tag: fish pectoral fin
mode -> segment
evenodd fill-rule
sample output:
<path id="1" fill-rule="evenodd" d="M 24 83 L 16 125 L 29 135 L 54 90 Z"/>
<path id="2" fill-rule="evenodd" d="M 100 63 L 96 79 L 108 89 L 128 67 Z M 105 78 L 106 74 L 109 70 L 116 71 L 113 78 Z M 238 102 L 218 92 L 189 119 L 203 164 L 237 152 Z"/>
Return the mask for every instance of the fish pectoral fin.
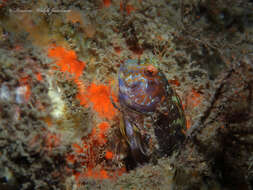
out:
<path id="1" fill-rule="evenodd" d="M 139 132 L 136 132 L 135 136 L 136 138 L 136 143 L 139 149 L 143 155 L 147 156 L 147 153 L 146 148 L 144 144 L 141 136 Z"/>
<path id="2" fill-rule="evenodd" d="M 121 131 L 122 135 L 126 137 L 128 143 L 131 151 L 131 154 L 134 160 L 138 163 L 140 163 L 140 164 L 148 161 L 148 157 L 146 155 L 145 147 L 143 141 L 142 142 L 142 137 L 137 126 L 134 121 L 133 121 L 128 118 L 123 118 L 124 122 L 124 126 L 125 127 L 121 126 Z"/>
<path id="3" fill-rule="evenodd" d="M 139 163 L 143 163 L 148 161 L 148 159 L 145 148 L 142 142 L 141 135 L 137 132 L 133 132 L 135 133 L 130 140 L 130 142 L 129 142 L 133 158 Z"/>

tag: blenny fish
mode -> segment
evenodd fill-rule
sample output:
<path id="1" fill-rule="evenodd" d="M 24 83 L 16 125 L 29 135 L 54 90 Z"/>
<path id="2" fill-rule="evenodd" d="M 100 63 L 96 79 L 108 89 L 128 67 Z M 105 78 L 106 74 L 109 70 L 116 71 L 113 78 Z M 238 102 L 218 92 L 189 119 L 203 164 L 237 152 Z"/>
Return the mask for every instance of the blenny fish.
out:
<path id="1" fill-rule="evenodd" d="M 119 108 L 122 114 L 122 121 L 120 125 L 120 129 L 122 136 L 126 140 L 129 147 L 129 155 L 133 161 L 135 166 L 142 164 L 151 160 L 170 155 L 183 141 L 185 139 L 184 130 L 186 130 L 186 121 L 180 98 L 172 88 L 162 71 L 147 62 L 138 60 L 126 60 L 120 67 L 118 75 L 118 92 Z"/>

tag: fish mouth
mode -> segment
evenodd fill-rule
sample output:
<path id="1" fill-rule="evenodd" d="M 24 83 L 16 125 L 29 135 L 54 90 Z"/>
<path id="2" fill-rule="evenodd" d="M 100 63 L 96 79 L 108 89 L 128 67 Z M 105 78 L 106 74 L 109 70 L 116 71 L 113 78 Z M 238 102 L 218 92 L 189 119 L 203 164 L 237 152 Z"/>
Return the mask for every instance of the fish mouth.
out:
<path id="1" fill-rule="evenodd" d="M 119 96 L 120 102 L 121 107 L 127 107 L 129 109 L 133 110 L 137 112 L 144 113 L 154 112 L 155 111 L 158 104 L 159 104 L 160 100 L 158 97 L 153 98 L 150 103 L 146 104 L 142 101 L 138 101 L 138 99 L 134 98 L 130 98 L 129 96 L 124 94 L 120 94 Z M 145 102 L 145 99 L 144 100 Z"/>

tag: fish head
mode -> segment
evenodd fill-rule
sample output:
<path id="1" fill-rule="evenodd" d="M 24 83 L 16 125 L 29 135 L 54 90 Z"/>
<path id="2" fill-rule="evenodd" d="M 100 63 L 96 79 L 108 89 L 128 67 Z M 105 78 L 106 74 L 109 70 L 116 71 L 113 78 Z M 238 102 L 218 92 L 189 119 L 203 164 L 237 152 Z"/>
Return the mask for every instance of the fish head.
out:
<path id="1" fill-rule="evenodd" d="M 163 74 L 154 66 L 148 63 L 142 62 L 138 62 L 138 60 L 128 60 L 121 65 L 118 77 L 119 87 L 119 100 L 120 104 L 127 107 L 142 113 L 149 112 L 153 112 L 161 101 L 165 100 L 166 92 L 164 78 Z"/>

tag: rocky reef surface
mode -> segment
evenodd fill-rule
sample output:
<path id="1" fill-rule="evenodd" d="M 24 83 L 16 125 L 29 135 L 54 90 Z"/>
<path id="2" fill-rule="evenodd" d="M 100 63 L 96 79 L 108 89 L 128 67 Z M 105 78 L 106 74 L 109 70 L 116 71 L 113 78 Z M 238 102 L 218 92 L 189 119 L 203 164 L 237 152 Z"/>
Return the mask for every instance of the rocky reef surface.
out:
<path id="1" fill-rule="evenodd" d="M 0 189 L 20 189 L 24 190 L 43 189 L 79 190 L 88 189 L 168 189 L 176 190 L 238 189 L 253 190 L 253 63 L 253 2 L 249 0 L 140 0 L 53 0 L 39 0 L 35 2 L 31 0 L 1 0 L 0 5 Z M 126 167 L 129 150 L 120 133 L 121 112 L 114 107 L 112 100 L 117 103 L 118 90 L 117 77 L 120 66 L 128 59 L 144 60 L 158 68 L 164 73 L 169 83 L 181 98 L 186 120 L 186 138 L 182 145 L 170 156 L 161 158 L 156 162 L 150 162 L 132 169 Z"/>

